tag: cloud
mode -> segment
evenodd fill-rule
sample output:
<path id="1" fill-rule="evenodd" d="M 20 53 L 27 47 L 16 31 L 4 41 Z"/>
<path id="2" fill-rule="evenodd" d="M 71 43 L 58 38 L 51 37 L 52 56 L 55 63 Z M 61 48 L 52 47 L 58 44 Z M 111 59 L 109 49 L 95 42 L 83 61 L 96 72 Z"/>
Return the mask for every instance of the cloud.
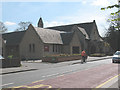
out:
<path id="1" fill-rule="evenodd" d="M 1 2 L 17 2 L 15 1 L 20 2 L 83 2 L 84 0 L 21 0 L 23 1 L 19 0 L 4 0 Z M 88 0 L 85 0 L 86 1 Z"/>
<path id="2" fill-rule="evenodd" d="M 12 22 L 6 21 L 4 24 L 8 26 L 16 25 L 16 23 Z"/>
<path id="3" fill-rule="evenodd" d="M 107 6 L 110 4 L 108 0 L 97 0 L 93 1 L 92 5 L 99 6 L 104 6 L 102 7 Z"/>
<path id="4" fill-rule="evenodd" d="M 87 2 L 87 0 L 81 0 L 82 4 L 86 4 Z"/>
<path id="5" fill-rule="evenodd" d="M 45 27 L 49 27 L 62 25 L 68 24 L 69 23 L 55 21 L 51 21 L 51 22 L 46 21 L 44 22 L 45 26 Z"/>
<path id="6" fill-rule="evenodd" d="M 119 3 L 116 1 L 118 0 L 93 0 L 91 4 L 92 5 L 96 6 L 100 6 L 105 7 L 111 5 Z"/>

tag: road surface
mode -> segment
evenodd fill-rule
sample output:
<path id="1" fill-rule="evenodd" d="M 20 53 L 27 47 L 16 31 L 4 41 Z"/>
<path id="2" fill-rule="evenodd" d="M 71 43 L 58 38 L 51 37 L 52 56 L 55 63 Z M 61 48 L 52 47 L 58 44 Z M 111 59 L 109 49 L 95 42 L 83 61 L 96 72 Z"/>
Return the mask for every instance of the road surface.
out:
<path id="1" fill-rule="evenodd" d="M 88 62 L 84 64 L 79 63 L 75 64 L 68 65 L 59 67 L 44 68 L 33 71 L 25 72 L 16 73 L 12 74 L 7 74 L 2 76 L 2 87 L 4 88 L 8 88 L 12 87 L 17 88 L 118 88 L 118 83 L 117 83 L 119 75 L 118 66 L 120 64 L 113 64 L 111 61 L 111 59 L 107 59 L 103 60 L 90 62 Z"/>

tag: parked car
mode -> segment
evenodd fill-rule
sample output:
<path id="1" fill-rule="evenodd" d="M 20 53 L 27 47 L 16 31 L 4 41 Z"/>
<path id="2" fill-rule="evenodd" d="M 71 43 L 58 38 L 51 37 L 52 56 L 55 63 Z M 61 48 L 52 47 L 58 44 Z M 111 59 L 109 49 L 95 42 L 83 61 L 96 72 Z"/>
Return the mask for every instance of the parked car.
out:
<path id="1" fill-rule="evenodd" d="M 115 63 L 117 63 L 118 62 L 119 64 L 120 60 L 120 51 L 116 51 L 112 58 L 112 62 Z"/>

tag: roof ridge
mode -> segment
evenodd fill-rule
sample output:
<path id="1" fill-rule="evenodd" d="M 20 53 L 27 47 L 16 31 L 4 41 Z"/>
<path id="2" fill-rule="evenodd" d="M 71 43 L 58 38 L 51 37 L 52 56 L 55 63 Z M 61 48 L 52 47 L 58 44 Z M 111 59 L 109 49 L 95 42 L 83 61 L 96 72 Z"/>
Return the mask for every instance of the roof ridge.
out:
<path id="1" fill-rule="evenodd" d="M 69 24 L 57 26 L 47 27 L 45 28 L 51 28 L 56 27 L 69 26 L 75 25 L 86 24 L 90 24 L 95 22 L 93 21 L 94 22 L 89 22 L 81 23 Z"/>
<path id="2" fill-rule="evenodd" d="M 58 31 L 53 29 L 45 28 L 35 27 L 33 28 L 40 29 L 41 29 L 52 32 L 52 31 L 55 32 L 60 32 L 62 31 Z"/>
<path id="3" fill-rule="evenodd" d="M 23 31 L 17 31 L 4 33 L 1 35 L 10 34 L 22 32 L 25 32 L 27 30 Z"/>

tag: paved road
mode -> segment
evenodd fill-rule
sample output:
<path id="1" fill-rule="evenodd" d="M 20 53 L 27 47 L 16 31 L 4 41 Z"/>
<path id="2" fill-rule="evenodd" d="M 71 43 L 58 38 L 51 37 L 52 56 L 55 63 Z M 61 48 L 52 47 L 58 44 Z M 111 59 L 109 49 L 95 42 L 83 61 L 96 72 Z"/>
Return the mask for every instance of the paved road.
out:
<path id="1" fill-rule="evenodd" d="M 3 81 L 2 83 L 2 87 L 5 88 L 10 87 L 14 87 L 21 86 L 28 87 L 28 86 L 33 88 L 38 87 L 44 87 L 49 88 L 54 87 L 61 88 L 65 87 L 72 88 L 80 88 L 84 87 L 93 88 L 98 86 L 102 83 L 117 75 L 118 73 L 118 64 L 113 64 L 111 63 L 111 59 L 106 59 L 106 60 L 90 62 L 88 62 L 84 64 L 79 64 L 81 63 L 76 64 L 59 67 L 53 67 L 49 68 L 41 69 L 35 71 L 23 72 L 11 74 L 7 74 L 2 76 Z M 84 84 L 87 82 L 89 84 Z M 110 84 L 113 85 L 114 83 Z"/>

